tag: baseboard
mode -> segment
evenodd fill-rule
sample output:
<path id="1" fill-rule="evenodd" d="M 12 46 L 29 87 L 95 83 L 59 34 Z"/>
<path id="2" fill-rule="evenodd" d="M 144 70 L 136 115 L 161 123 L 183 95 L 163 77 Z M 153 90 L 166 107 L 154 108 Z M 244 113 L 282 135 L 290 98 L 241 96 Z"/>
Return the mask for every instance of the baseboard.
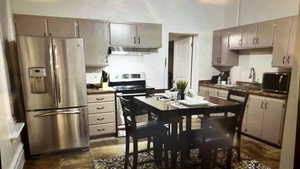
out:
<path id="1" fill-rule="evenodd" d="M 23 169 L 23 168 L 25 164 L 25 156 L 24 152 L 23 145 L 21 142 L 19 145 L 16 153 L 13 160 L 12 161 L 11 169 Z"/>

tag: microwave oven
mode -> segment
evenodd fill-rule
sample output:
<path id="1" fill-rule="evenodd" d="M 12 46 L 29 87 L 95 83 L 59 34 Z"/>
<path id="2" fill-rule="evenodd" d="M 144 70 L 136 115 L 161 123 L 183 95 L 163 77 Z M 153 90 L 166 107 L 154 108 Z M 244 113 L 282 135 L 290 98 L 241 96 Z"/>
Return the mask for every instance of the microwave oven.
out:
<path id="1" fill-rule="evenodd" d="M 273 72 L 271 73 L 264 73 L 263 76 L 262 89 L 267 92 L 280 93 L 282 93 L 287 94 L 289 89 L 290 77 L 290 72 Z"/>

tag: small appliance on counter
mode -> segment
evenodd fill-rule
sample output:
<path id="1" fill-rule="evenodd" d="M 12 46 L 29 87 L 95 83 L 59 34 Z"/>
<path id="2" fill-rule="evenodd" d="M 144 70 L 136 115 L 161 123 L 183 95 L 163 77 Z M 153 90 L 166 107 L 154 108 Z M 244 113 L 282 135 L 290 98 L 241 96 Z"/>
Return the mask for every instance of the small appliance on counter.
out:
<path id="1" fill-rule="evenodd" d="M 103 70 L 102 72 L 101 83 L 100 82 L 101 88 L 108 88 L 109 78 L 109 73 Z"/>
<path id="2" fill-rule="evenodd" d="M 230 76 L 230 72 L 228 71 L 223 71 L 218 75 L 216 75 L 212 76 L 211 80 L 209 81 L 213 84 L 229 84 L 231 83 Z"/>
<path id="3" fill-rule="evenodd" d="M 290 77 L 290 72 L 273 72 L 269 73 L 264 73 L 263 76 L 262 89 L 267 92 L 280 93 L 287 94 L 289 89 Z"/>

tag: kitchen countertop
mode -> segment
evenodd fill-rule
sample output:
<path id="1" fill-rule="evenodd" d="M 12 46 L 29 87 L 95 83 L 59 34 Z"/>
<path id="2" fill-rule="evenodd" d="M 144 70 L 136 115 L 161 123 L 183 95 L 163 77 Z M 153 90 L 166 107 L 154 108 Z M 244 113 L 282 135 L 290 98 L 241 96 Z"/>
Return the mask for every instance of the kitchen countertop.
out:
<path id="1" fill-rule="evenodd" d="M 87 89 L 87 93 L 88 95 L 93 94 L 102 94 L 111 93 L 115 93 L 115 90 L 112 88 L 108 88 L 102 89 L 104 88 L 100 88 L 98 89 Z"/>
<path id="2" fill-rule="evenodd" d="M 276 93 L 266 92 L 262 90 L 254 90 L 248 89 L 250 90 L 242 89 L 233 88 L 229 87 L 215 84 L 206 83 L 202 83 L 200 80 L 199 85 L 199 86 L 203 86 L 208 87 L 219 89 L 228 90 L 234 90 L 242 92 L 246 92 L 250 94 L 262 96 L 275 98 L 282 99 L 287 99 L 288 95 L 286 94 L 280 94 Z"/>

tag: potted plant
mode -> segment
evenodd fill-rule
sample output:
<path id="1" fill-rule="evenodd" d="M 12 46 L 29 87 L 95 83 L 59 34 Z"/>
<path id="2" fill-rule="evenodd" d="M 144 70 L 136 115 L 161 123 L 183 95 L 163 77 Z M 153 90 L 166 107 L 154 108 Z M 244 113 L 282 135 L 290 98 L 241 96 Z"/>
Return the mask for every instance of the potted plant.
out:
<path id="1" fill-rule="evenodd" d="M 188 82 L 184 80 L 180 80 L 176 82 L 176 86 L 178 91 L 178 100 L 184 100 L 185 96 L 185 91 L 188 84 Z"/>

